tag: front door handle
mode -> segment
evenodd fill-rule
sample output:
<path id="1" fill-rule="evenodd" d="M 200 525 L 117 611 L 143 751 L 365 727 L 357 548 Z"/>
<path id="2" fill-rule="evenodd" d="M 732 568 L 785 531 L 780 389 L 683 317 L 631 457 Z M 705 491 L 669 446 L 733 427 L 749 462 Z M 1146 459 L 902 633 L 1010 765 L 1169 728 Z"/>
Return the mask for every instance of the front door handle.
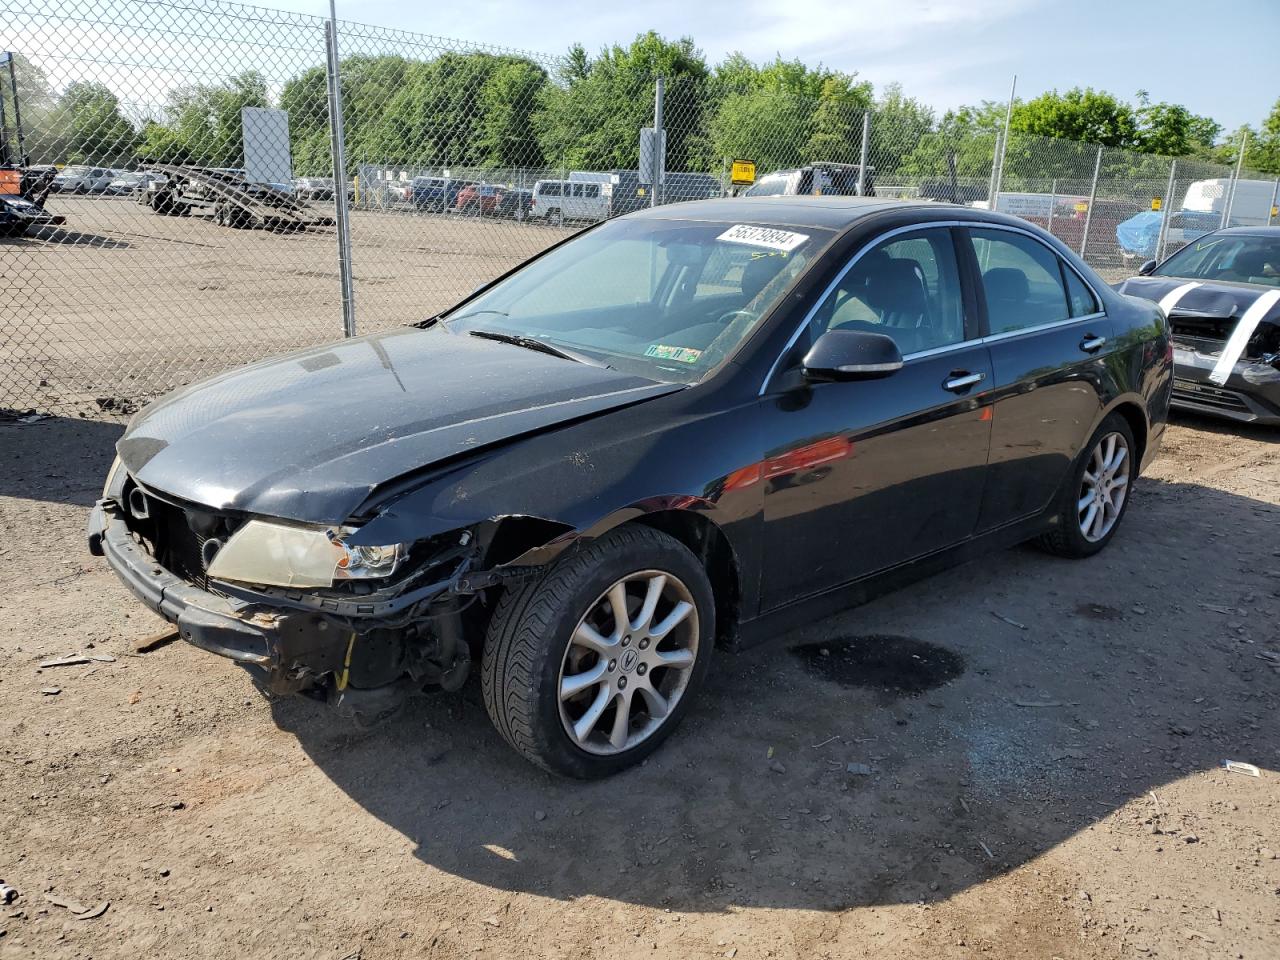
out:
<path id="1" fill-rule="evenodd" d="M 1080 350 L 1087 353 L 1094 353 L 1100 350 L 1106 344 L 1106 338 L 1095 336 L 1091 334 L 1086 334 L 1079 345 Z"/>
<path id="2" fill-rule="evenodd" d="M 984 380 L 986 376 L 984 372 L 970 373 L 962 371 L 953 371 L 952 375 L 943 382 L 943 388 L 950 391 L 959 393 Z"/>

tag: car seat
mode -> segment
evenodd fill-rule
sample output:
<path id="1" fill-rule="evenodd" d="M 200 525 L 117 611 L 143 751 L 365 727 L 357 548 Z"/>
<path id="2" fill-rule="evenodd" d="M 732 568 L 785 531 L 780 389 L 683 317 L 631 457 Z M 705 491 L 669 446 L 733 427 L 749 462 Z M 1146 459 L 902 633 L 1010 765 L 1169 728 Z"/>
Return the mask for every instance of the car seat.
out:
<path id="1" fill-rule="evenodd" d="M 1008 267 L 990 268 L 982 274 L 986 297 L 990 331 L 995 333 L 1018 328 L 1030 297 L 1030 286 L 1025 273 L 1019 269 Z"/>

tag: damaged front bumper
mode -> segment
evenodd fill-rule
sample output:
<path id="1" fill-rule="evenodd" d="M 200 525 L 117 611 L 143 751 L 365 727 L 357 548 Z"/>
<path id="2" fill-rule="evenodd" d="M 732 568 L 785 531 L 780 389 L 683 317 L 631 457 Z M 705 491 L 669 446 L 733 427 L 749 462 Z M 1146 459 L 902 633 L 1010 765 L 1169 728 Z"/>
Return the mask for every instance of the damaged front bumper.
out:
<path id="1" fill-rule="evenodd" d="M 1226 380 L 1221 384 L 1211 381 L 1210 376 L 1219 362 L 1222 345 L 1181 341 L 1174 339 L 1174 378 L 1172 404 L 1178 408 L 1258 424 L 1280 426 L 1280 360 L 1242 359 L 1235 363 Z"/>
<path id="2" fill-rule="evenodd" d="M 92 509 L 87 528 L 90 552 L 104 556 L 113 570 L 140 600 L 175 627 L 185 642 L 248 667 L 255 680 L 272 694 L 321 693 L 359 713 L 358 703 L 362 692 L 385 702 L 385 692 L 436 683 L 450 690 L 461 686 L 469 667 L 469 652 L 463 636 L 456 598 L 475 588 L 477 577 L 466 577 L 467 563 L 456 564 L 450 577 L 393 595 L 343 599 L 286 590 L 261 591 L 219 583 L 220 595 L 183 579 L 158 564 L 130 530 L 119 508 L 110 500 L 102 500 Z M 406 614 L 429 605 L 433 612 L 406 625 Z M 386 712 L 382 705 L 372 712 Z"/>

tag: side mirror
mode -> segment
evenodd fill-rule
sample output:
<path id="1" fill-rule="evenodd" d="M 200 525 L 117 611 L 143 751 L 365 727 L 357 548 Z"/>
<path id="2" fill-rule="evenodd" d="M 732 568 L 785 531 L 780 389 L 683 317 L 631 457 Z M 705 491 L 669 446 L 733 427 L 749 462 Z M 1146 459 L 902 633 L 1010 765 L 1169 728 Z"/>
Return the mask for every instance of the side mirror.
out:
<path id="1" fill-rule="evenodd" d="M 903 368 L 903 358 L 893 338 L 883 334 L 852 330 L 829 330 L 820 337 L 802 361 L 805 378 L 815 381 L 842 381 L 879 378 L 887 376 Z"/>
<path id="2" fill-rule="evenodd" d="M 1154 258 L 1143 263 L 1138 270 L 1138 276 L 1147 276 L 1151 274 L 1157 266 L 1157 262 Z"/>

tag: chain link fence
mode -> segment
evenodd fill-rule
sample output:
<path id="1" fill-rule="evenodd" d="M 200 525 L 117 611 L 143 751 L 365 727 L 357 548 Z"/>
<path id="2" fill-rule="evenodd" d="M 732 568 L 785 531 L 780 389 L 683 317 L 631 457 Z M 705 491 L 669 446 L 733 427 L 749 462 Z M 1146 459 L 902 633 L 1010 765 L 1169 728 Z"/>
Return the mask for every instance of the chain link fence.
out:
<path id="1" fill-rule="evenodd" d="M 23 167 L 22 190 L 62 222 L 18 228 L 0 218 L 0 314 L 0 408 L 76 414 L 127 413 L 151 397 L 228 367 L 300 346 L 401 325 L 438 312 L 491 278 L 585 225 L 647 206 L 743 193 L 835 192 L 991 205 L 1051 230 L 1112 280 L 1134 272 L 1140 262 L 1227 223 L 1271 223 L 1277 179 L 1198 161 L 1165 158 L 942 121 L 892 89 L 875 104 L 856 86 L 794 91 L 728 68 L 696 70 L 694 48 L 661 51 L 643 71 L 612 50 L 592 60 L 574 52 L 559 58 L 212 0 L 46 0 L 37 7 L 0 0 L 5 25 L 0 47 L 11 52 L 13 87 L 0 70 L 0 166 Z M 755 185 L 734 184 L 735 159 L 755 162 Z"/>

